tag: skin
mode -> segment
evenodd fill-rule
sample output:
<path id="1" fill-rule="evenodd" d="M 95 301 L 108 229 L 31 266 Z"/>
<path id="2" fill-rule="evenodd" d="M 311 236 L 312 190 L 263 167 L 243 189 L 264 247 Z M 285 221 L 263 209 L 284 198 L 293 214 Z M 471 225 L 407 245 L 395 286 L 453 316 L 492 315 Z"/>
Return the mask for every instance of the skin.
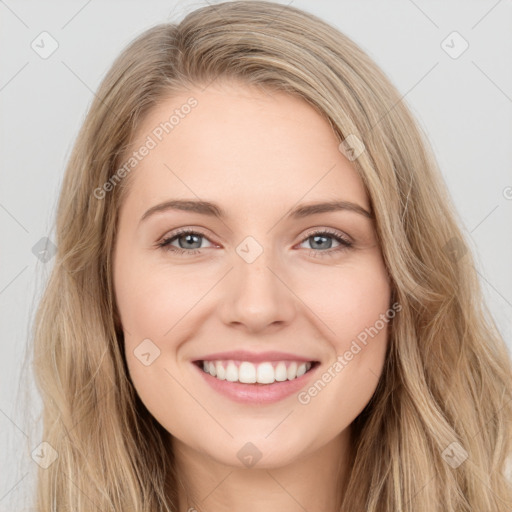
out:
<path id="1" fill-rule="evenodd" d="M 372 397 L 383 368 L 387 342 L 387 323 L 308 404 L 299 403 L 296 394 L 269 405 L 246 405 L 235 402 L 214 391 L 191 364 L 201 355 L 240 348 L 255 352 L 278 350 L 304 355 L 322 363 L 309 386 L 331 368 L 338 355 L 343 355 L 356 337 L 390 308 L 391 287 L 371 218 L 349 210 L 320 213 L 299 219 L 285 217 L 289 210 L 299 205 L 336 199 L 353 202 L 370 211 L 370 204 L 362 182 L 349 160 L 338 149 L 339 142 L 328 122 L 309 104 L 285 93 L 267 92 L 227 80 L 176 95 L 161 102 L 150 111 L 135 136 L 133 147 L 140 147 L 155 127 L 193 96 L 199 104 L 135 167 L 127 196 L 119 212 L 119 227 L 114 254 L 114 289 L 125 336 L 126 355 L 130 376 L 143 403 L 169 434 L 183 486 L 179 498 L 179 510 L 221 511 L 244 510 L 335 511 L 340 501 L 339 483 L 346 479 L 351 424 Z M 139 221 L 148 208 L 170 199 L 211 200 L 228 212 L 224 220 L 198 213 L 174 210 L 162 211 Z M 171 245 L 190 252 L 178 255 L 156 245 L 180 228 L 198 229 L 205 235 L 188 242 L 186 236 L 176 237 Z M 252 264 L 240 257 L 235 248 L 249 235 L 264 249 Z M 161 352 L 147 367 L 133 354 L 143 339 L 150 339 Z M 316 246 L 310 232 L 326 229 L 353 240 L 353 247 L 334 252 L 341 244 L 329 234 Z M 250 441 L 262 455 L 256 465 L 248 468 L 236 455 Z M 200 253 L 192 254 L 200 243 Z"/>

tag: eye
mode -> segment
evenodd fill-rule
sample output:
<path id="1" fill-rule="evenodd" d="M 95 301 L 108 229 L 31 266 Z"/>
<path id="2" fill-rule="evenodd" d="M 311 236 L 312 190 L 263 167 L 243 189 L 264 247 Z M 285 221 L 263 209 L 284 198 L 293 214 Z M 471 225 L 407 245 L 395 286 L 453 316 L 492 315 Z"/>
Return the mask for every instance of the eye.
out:
<path id="1" fill-rule="evenodd" d="M 201 241 L 202 239 L 207 240 L 206 236 L 202 233 L 196 231 L 183 229 L 164 239 L 157 244 L 160 248 L 181 254 L 185 253 L 190 254 L 196 254 L 200 252 Z M 176 240 L 179 246 L 172 245 Z"/>
<path id="2" fill-rule="evenodd" d="M 309 235 L 300 243 L 302 244 L 308 242 L 313 248 L 309 250 L 310 255 L 315 257 L 320 256 L 332 256 L 342 251 L 347 250 L 353 246 L 353 243 L 347 238 L 336 232 L 324 229 L 307 234 Z M 339 244 L 333 250 L 332 246 L 332 238 Z M 321 250 L 314 250 L 319 249 Z"/>

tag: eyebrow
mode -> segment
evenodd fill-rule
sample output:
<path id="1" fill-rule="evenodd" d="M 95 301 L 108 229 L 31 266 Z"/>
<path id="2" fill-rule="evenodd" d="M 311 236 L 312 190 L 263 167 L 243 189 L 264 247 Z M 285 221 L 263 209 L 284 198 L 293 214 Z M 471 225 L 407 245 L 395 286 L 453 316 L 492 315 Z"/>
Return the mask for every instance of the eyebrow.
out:
<path id="1" fill-rule="evenodd" d="M 155 213 L 171 210 L 178 210 L 191 212 L 216 217 L 224 220 L 227 216 L 226 212 L 216 204 L 208 201 L 198 200 L 168 200 L 150 208 L 144 213 L 139 222 L 140 223 Z M 340 211 L 350 211 L 364 216 L 370 219 L 374 218 L 372 214 L 361 206 L 355 203 L 347 201 L 330 201 L 300 205 L 288 213 L 287 217 L 297 219 L 320 213 Z"/>

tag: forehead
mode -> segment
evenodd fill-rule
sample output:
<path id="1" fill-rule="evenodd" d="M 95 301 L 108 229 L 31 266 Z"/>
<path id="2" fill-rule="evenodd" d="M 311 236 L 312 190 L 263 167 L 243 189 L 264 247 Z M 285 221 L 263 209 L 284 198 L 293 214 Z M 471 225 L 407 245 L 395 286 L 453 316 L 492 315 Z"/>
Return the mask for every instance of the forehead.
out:
<path id="1" fill-rule="evenodd" d="M 138 162 L 130 176 L 131 181 L 127 201 L 147 206 L 156 201 L 172 198 L 206 198 L 252 209 L 292 206 L 301 200 L 307 201 L 334 199 L 353 201 L 369 210 L 369 203 L 362 181 L 351 164 L 338 149 L 339 141 L 328 121 L 303 99 L 281 92 L 267 91 L 244 85 L 229 83 L 215 83 L 202 91 L 198 88 L 174 95 L 161 101 L 149 111 L 133 138 L 130 151 L 136 151 L 145 145 L 151 148 Z"/>

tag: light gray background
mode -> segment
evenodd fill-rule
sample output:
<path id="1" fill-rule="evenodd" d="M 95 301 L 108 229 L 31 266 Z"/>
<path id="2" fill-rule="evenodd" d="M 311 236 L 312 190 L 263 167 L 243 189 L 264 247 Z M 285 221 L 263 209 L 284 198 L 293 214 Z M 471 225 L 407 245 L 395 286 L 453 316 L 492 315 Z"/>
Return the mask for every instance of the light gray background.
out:
<path id="1" fill-rule="evenodd" d="M 113 60 L 131 39 L 156 23 L 180 20 L 186 13 L 205 4 L 199 1 L 69 1 L 47 2 L 0 0 L 0 143 L 0 228 L 1 232 L 0 271 L 1 351 L 0 366 L 0 511 L 27 510 L 36 467 L 29 454 L 41 441 L 36 420 L 40 405 L 35 395 L 27 407 L 24 397 L 26 389 L 31 394 L 31 384 L 20 380 L 32 315 L 53 261 L 44 264 L 33 255 L 32 248 L 45 235 L 51 238 L 58 191 L 71 147 L 94 93 Z M 512 170 L 512 1 L 341 0 L 291 1 L 291 5 L 308 10 L 333 24 L 356 41 L 381 66 L 404 97 L 432 143 L 447 184 L 472 242 L 483 287 L 491 310 L 508 345 L 512 349 Z M 48 59 L 42 59 L 30 46 L 43 30 L 49 32 L 60 46 Z M 456 60 L 447 54 L 440 43 L 455 30 L 469 43 L 469 48 Z M 449 38 L 446 44 L 461 48 Z"/>

